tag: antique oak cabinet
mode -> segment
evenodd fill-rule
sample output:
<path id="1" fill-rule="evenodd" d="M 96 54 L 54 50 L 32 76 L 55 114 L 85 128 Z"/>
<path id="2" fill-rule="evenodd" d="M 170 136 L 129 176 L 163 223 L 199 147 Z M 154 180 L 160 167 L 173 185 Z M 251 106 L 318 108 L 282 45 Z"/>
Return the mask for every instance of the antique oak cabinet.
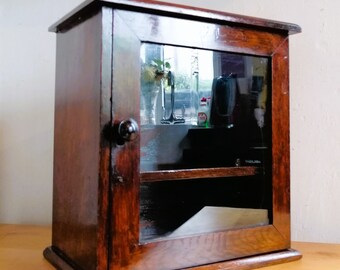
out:
<path id="1" fill-rule="evenodd" d="M 302 256 L 290 247 L 290 167 L 289 144 L 289 71 L 288 36 L 301 31 L 297 25 L 154 1 L 100 0 L 89 0 L 71 12 L 49 29 L 57 33 L 54 155 L 53 222 L 52 246 L 45 249 L 44 255 L 57 269 L 98 270 L 131 269 L 147 270 L 176 269 L 249 269 L 298 259 Z"/>

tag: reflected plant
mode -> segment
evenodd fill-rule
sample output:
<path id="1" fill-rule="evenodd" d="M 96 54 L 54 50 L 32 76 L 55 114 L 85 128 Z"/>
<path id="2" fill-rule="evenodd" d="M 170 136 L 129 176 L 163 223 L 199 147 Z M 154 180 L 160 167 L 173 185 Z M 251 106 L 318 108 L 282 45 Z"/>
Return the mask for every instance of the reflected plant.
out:
<path id="1" fill-rule="evenodd" d="M 170 71 L 171 67 L 170 63 L 166 61 L 163 61 L 159 59 L 153 59 L 150 64 L 144 64 L 142 67 L 142 79 L 143 81 L 148 83 L 160 81 L 162 79 L 167 79 L 168 72 Z"/>

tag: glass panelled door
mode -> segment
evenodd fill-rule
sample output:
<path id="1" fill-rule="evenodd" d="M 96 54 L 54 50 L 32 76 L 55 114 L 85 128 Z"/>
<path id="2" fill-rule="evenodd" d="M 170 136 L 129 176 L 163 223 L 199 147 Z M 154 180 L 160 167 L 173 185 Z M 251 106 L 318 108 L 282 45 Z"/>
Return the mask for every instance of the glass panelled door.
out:
<path id="1" fill-rule="evenodd" d="M 270 59 L 265 57 L 149 43 L 142 43 L 140 54 L 141 63 L 140 114 L 141 133 L 140 140 L 140 174 L 141 178 L 140 195 L 140 241 L 145 242 L 222 231 L 230 229 L 251 227 L 272 224 L 271 143 L 271 108 Z"/>

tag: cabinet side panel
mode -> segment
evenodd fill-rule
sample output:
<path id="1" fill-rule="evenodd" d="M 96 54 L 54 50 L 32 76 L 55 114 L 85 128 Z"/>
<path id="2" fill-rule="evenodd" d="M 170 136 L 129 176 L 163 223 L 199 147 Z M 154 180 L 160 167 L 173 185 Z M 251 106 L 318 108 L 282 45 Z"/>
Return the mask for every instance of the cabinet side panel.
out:
<path id="1" fill-rule="evenodd" d="M 54 174 L 53 197 L 53 228 L 52 245 L 82 269 L 90 270 L 96 269 L 97 261 L 96 255 L 98 222 L 97 216 L 98 206 L 98 176 L 100 157 L 100 109 L 101 105 L 100 92 L 101 39 L 101 14 L 97 13 L 87 20 L 79 24 L 75 27 L 63 33 L 57 33 L 57 62 L 55 108 Z"/>

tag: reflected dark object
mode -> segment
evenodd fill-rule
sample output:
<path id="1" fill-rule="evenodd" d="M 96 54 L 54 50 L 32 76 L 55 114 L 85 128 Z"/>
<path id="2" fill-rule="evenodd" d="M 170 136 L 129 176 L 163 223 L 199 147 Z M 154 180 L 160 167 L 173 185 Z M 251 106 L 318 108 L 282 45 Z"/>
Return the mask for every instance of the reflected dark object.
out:
<path id="1" fill-rule="evenodd" d="M 264 77 L 262 76 L 252 76 L 252 82 L 251 93 L 254 98 L 257 99 L 259 94 L 262 90 L 263 85 L 264 81 Z"/>
<path id="2" fill-rule="evenodd" d="M 231 167 L 235 166 L 235 160 L 238 158 L 243 158 L 247 149 L 247 144 L 243 142 L 240 130 L 237 128 L 193 128 L 188 130 L 187 138 L 190 143 L 189 147 L 183 150 L 183 162 L 189 167 L 195 168 L 196 167 L 225 167 L 223 166 Z"/>
<path id="3" fill-rule="evenodd" d="M 231 74 L 228 76 L 221 76 L 213 80 L 212 89 L 212 102 L 211 107 L 210 122 L 211 126 L 218 127 L 233 127 L 234 123 L 233 122 L 233 114 L 236 102 L 237 87 L 236 74 Z"/>
<path id="4" fill-rule="evenodd" d="M 161 124 L 174 124 L 185 123 L 185 119 L 181 117 L 177 117 L 174 112 L 175 102 L 175 88 L 174 77 L 173 73 L 169 71 L 168 74 L 168 83 L 171 87 L 171 112 L 169 117 L 168 118 L 164 118 L 161 120 Z"/>

